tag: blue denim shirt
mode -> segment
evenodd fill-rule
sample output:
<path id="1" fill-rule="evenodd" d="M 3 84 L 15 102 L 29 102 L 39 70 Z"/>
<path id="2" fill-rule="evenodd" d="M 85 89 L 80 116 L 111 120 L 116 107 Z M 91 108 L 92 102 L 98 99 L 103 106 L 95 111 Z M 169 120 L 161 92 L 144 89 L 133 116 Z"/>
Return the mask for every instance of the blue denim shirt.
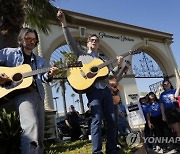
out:
<path id="1" fill-rule="evenodd" d="M 0 66 L 11 67 L 15 67 L 23 64 L 24 60 L 23 52 L 22 51 L 20 47 L 18 48 L 5 48 L 1 50 L 0 51 Z M 46 72 L 42 74 L 38 74 L 36 79 L 35 80 L 37 85 L 38 91 L 42 100 L 44 100 L 45 93 L 44 90 L 42 83 L 42 82 L 47 83 L 49 80 Z M 46 60 L 39 56 L 35 55 L 35 59 L 33 55 L 31 58 L 31 65 L 30 63 L 32 70 L 34 70 L 44 68 L 46 68 Z M 0 73 L 4 73 L 2 72 L 0 72 Z M 36 63 L 35 61 L 36 59 Z"/>

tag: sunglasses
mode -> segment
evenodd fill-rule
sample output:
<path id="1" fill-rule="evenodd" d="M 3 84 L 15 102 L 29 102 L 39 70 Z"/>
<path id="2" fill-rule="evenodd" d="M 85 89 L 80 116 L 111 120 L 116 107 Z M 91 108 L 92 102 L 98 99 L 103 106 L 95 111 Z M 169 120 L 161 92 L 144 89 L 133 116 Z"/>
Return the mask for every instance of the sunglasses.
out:
<path id="1" fill-rule="evenodd" d="M 97 39 L 89 39 L 88 42 L 95 42 L 96 43 L 100 41 Z"/>
<path id="2" fill-rule="evenodd" d="M 26 40 L 24 41 L 31 42 L 37 43 L 39 41 L 35 38 L 25 37 L 24 39 Z"/>
<path id="3" fill-rule="evenodd" d="M 171 84 L 169 83 L 164 83 L 163 85 L 165 86 Z"/>

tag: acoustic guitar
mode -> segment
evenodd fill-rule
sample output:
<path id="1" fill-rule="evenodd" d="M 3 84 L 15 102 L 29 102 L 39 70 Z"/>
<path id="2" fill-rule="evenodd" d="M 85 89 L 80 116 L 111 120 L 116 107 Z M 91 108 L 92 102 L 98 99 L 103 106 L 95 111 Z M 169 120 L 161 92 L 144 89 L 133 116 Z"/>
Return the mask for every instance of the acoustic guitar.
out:
<path id="1" fill-rule="evenodd" d="M 115 76 L 109 79 L 110 90 L 111 90 L 112 95 L 114 104 L 117 105 L 119 104 L 121 97 L 120 99 L 119 91 L 122 90 L 123 87 L 121 85 L 120 86 L 118 82 L 124 77 L 125 74 L 126 76 L 127 70 L 128 72 L 130 65 L 131 67 L 131 64 L 129 60 L 125 60 L 125 64 L 126 63 L 122 70 Z"/>
<path id="2" fill-rule="evenodd" d="M 24 64 L 16 67 L 0 67 L 0 72 L 3 73 L 4 73 L 9 77 L 10 81 L 5 83 L 6 84 L 0 85 L 0 104 L 2 101 L 4 97 L 5 101 L 8 97 L 7 95 L 13 93 L 11 92 L 16 92 L 16 90 L 23 89 L 28 87 L 32 84 L 33 80 L 33 76 L 35 76 L 35 75 L 47 72 L 50 70 L 50 67 L 34 70 L 32 72 L 31 66 L 28 64 Z M 79 67 L 83 67 L 82 62 L 78 61 L 79 62 L 75 62 L 66 64 L 61 64 L 56 67 L 61 68 Z"/>
<path id="3" fill-rule="evenodd" d="M 83 63 L 83 67 L 79 68 L 72 68 L 68 69 L 67 74 L 67 79 L 69 83 L 72 87 L 77 93 L 84 93 L 93 85 L 96 80 L 97 79 L 107 76 L 109 72 L 109 70 L 107 66 L 112 63 L 118 60 L 117 59 L 117 58 L 112 59 L 104 62 L 103 60 L 96 58 L 94 58 L 90 63 L 84 64 Z M 137 50 L 133 50 L 121 55 L 121 56 L 126 57 L 126 56 L 136 54 L 141 52 Z M 88 54 L 87 56 L 89 56 Z"/>

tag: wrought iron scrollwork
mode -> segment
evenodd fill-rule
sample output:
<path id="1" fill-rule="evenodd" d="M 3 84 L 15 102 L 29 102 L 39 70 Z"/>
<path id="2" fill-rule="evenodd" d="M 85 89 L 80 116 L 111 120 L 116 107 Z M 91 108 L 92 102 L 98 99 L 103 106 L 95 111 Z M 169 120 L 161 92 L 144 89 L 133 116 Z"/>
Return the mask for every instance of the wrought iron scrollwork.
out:
<path id="1" fill-rule="evenodd" d="M 139 53 L 141 54 L 135 55 L 133 57 L 133 71 L 134 73 L 136 78 L 163 78 L 164 75 L 162 71 L 158 65 L 155 61 L 154 59 L 144 52 Z"/>

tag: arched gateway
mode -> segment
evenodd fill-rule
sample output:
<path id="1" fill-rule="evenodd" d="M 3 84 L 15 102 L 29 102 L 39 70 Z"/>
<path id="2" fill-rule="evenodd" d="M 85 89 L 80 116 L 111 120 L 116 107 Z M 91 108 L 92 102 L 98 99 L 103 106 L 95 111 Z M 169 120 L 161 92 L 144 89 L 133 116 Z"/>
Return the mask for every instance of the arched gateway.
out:
<path id="1" fill-rule="evenodd" d="M 170 46 L 173 41 L 172 34 L 167 33 L 144 28 L 122 23 L 104 19 L 82 14 L 65 10 L 64 12 L 68 15 L 69 19 L 68 25 L 70 30 L 77 41 L 84 42 L 86 41 L 88 35 L 93 33 L 97 34 L 100 38 L 100 50 L 110 59 L 116 56 L 127 52 L 131 50 L 137 49 L 145 52 L 153 58 L 160 67 L 164 75 L 169 78 L 175 86 L 179 79 L 179 74 L 176 62 L 171 50 Z M 44 34 L 39 32 L 40 42 L 38 50 L 38 54 L 44 57 L 48 62 L 52 53 L 56 48 L 65 44 L 65 39 L 61 27 L 55 24 L 51 24 L 51 32 L 48 36 Z M 123 79 L 121 83 L 123 86 L 122 92 L 124 97 L 123 99 L 127 102 L 131 102 L 133 98 L 138 98 L 138 92 L 136 84 L 135 77 L 131 69 L 126 78 Z M 50 87 L 46 86 L 46 90 L 45 109 L 54 109 L 52 95 Z M 130 56 L 125 58 L 132 60 L 132 56 Z"/>

